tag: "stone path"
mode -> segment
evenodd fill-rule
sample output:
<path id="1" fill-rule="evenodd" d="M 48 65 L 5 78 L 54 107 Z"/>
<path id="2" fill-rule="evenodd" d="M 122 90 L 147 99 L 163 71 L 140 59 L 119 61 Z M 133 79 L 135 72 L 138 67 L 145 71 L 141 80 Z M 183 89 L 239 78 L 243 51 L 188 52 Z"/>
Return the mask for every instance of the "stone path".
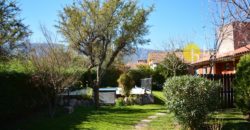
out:
<path id="1" fill-rule="evenodd" d="M 165 113 L 160 112 L 158 113 L 154 114 L 156 115 L 150 116 L 147 118 L 142 120 L 137 124 L 135 125 L 135 129 L 138 130 L 143 130 L 147 129 L 148 126 L 151 121 L 159 117 L 159 116 L 163 116 L 167 114 Z"/>

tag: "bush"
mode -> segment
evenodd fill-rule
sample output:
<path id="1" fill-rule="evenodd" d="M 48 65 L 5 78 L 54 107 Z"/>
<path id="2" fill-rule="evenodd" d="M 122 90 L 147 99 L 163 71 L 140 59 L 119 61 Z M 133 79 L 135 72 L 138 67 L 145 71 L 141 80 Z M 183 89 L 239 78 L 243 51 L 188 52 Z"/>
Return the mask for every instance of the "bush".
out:
<path id="1" fill-rule="evenodd" d="M 119 77 L 122 73 L 122 72 L 119 68 L 113 67 L 112 67 L 108 69 L 104 75 L 101 82 L 101 86 L 106 87 L 108 86 L 117 87 L 118 85 L 117 81 Z"/>
<path id="2" fill-rule="evenodd" d="M 124 106 L 124 101 L 122 100 L 125 100 L 121 97 L 116 99 L 116 104 L 115 105 L 119 107 L 122 106 Z"/>
<path id="3" fill-rule="evenodd" d="M 138 66 L 138 69 L 129 70 L 128 74 L 129 72 L 129 74 L 132 78 L 133 79 L 134 79 L 136 87 L 137 86 L 141 86 L 141 79 L 148 78 L 149 78 L 153 75 L 153 71 L 152 68 L 151 70 L 149 66 L 145 66 L 141 65 L 142 66 Z"/>
<path id="4" fill-rule="evenodd" d="M 0 90 L 1 94 L 0 99 L 0 120 L 3 124 L 3 122 L 7 122 L 31 113 L 32 112 L 36 109 L 39 109 L 45 105 L 45 102 L 43 96 L 35 85 L 30 82 L 32 77 L 28 74 L 18 73 L 11 72 L 13 73 L 1 72 L 0 75 Z"/>
<path id="5" fill-rule="evenodd" d="M 250 74 L 250 55 L 247 55 L 242 57 L 237 65 L 237 71 L 235 80 L 234 84 L 235 92 L 235 98 L 236 106 L 241 109 L 244 114 L 248 113 L 249 115 L 250 109 Z"/>
<path id="6" fill-rule="evenodd" d="M 107 69 L 107 70 L 102 79 L 101 84 L 100 86 L 103 87 L 111 86 L 112 87 L 117 87 L 118 85 L 117 81 L 119 77 L 122 73 L 123 72 L 119 69 L 115 67 L 114 67 Z M 92 87 L 93 83 L 94 85 L 93 81 L 96 80 L 96 71 L 94 70 L 90 71 L 92 72 L 85 71 L 82 75 L 80 80 L 81 80 L 83 87 Z"/>
<path id="7" fill-rule="evenodd" d="M 181 124 L 185 127 L 189 127 L 189 128 L 193 129 L 201 127 L 206 118 L 207 114 L 212 111 L 216 110 L 216 109 L 219 105 L 219 83 L 214 82 L 200 77 L 186 76 L 182 76 L 178 77 L 173 77 L 169 79 L 165 82 L 164 88 L 164 92 L 166 99 L 166 103 L 167 109 L 175 114 L 175 116 L 180 123 Z"/>
<path id="8" fill-rule="evenodd" d="M 118 80 L 119 86 L 120 87 L 122 88 L 123 94 L 124 96 L 128 97 L 130 94 L 131 89 L 134 87 L 134 81 L 131 75 L 128 74 L 130 73 L 125 73 L 121 75 Z"/>

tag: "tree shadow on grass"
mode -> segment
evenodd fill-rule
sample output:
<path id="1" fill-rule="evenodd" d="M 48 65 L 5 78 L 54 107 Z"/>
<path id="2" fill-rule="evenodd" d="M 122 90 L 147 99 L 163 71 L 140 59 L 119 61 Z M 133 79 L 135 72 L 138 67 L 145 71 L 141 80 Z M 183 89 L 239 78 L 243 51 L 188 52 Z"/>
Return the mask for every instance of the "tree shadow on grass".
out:
<path id="1" fill-rule="evenodd" d="M 222 130 L 250 130 L 250 123 L 248 122 L 228 122 L 223 125 Z"/>
<path id="2" fill-rule="evenodd" d="M 50 117 L 44 115 L 32 117 L 12 127 L 9 127 L 9 129 L 13 129 L 26 130 L 26 129 L 33 130 L 53 130 L 58 129 L 62 130 L 81 129 L 87 130 L 90 129 L 96 129 L 98 124 L 95 125 L 95 123 L 99 123 L 99 125 L 103 125 L 110 124 L 114 124 L 118 126 L 130 126 L 136 123 L 139 119 L 144 118 L 145 114 L 153 111 L 157 111 L 159 109 L 153 109 L 155 108 L 150 109 L 128 108 L 124 107 L 120 108 L 110 107 L 101 107 L 100 109 L 96 110 L 95 108 L 91 107 L 79 107 L 75 109 L 75 111 L 71 114 L 66 114 L 62 112 L 58 112 L 58 114 L 53 118 L 48 118 Z"/>

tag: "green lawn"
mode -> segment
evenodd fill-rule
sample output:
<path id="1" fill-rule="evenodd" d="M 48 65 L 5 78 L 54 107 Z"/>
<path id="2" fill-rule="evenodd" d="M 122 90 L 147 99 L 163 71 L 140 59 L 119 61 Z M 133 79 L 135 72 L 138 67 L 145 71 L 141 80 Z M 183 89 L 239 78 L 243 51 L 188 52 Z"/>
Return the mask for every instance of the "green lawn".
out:
<path id="1" fill-rule="evenodd" d="M 221 124 L 222 126 L 222 130 L 250 130 L 250 121 L 249 123 L 246 119 L 245 121 L 245 116 L 239 110 L 235 109 L 228 109 L 226 110 L 220 111 L 213 114 L 212 113 L 212 118 L 214 118 L 210 120 L 210 125 L 212 121 L 214 125 L 215 124 Z"/>
<path id="2" fill-rule="evenodd" d="M 78 107 L 73 114 L 59 114 L 55 117 L 52 119 L 44 115 L 42 116 L 36 116 L 29 119 L 25 121 L 20 122 L 12 129 L 27 130 L 68 130 L 80 129 L 93 130 L 112 130 L 133 129 L 135 124 L 139 122 L 142 119 L 154 114 L 154 113 L 162 111 L 164 108 L 160 105 L 133 105 L 135 106 L 117 107 L 110 106 L 108 107 L 102 107 L 98 110 L 94 110 L 94 108 L 90 108 Z"/>
<path id="3" fill-rule="evenodd" d="M 156 104 L 159 104 L 164 105 L 165 103 L 165 101 L 164 103 L 165 99 L 164 95 L 162 91 L 153 91 L 154 99 Z"/>
<path id="4" fill-rule="evenodd" d="M 118 107 L 112 106 L 101 107 L 100 109 L 96 110 L 92 107 L 80 107 L 76 108 L 72 114 L 66 114 L 62 112 L 57 112 L 57 115 L 53 119 L 48 117 L 46 113 L 40 113 L 17 123 L 14 123 L 8 127 L 9 129 L 20 130 L 75 130 L 79 129 L 92 130 L 129 130 L 134 129 L 134 125 L 138 123 L 141 120 L 153 115 L 158 112 L 167 112 L 163 102 L 164 98 L 162 92 L 156 91 L 153 93 L 157 104 L 153 105 L 138 105 Z M 223 130 L 250 130 L 250 123 L 245 120 L 241 112 L 235 109 L 230 109 L 214 113 L 210 115 L 211 119 L 210 118 L 209 124 L 221 124 Z M 173 114 L 166 114 L 168 115 L 158 117 L 149 124 L 148 130 L 176 130 L 180 128 L 173 116 Z"/>
<path id="5" fill-rule="evenodd" d="M 174 119 L 173 115 L 172 114 L 168 114 L 165 116 L 161 116 L 154 120 L 150 123 L 148 128 L 146 129 L 151 130 L 171 130 L 178 129 L 179 127 L 179 126 Z"/>

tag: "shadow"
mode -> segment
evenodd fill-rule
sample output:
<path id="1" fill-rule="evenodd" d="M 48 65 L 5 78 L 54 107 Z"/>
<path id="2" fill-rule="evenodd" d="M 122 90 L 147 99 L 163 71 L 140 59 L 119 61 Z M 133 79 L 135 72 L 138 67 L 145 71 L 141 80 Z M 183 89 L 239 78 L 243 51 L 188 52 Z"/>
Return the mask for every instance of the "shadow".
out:
<path id="1" fill-rule="evenodd" d="M 8 129 L 19 130 L 27 130 L 25 129 L 34 130 L 52 130 L 57 129 L 64 130 L 75 129 L 92 130 L 97 128 L 96 124 L 97 125 L 103 125 L 103 127 L 107 127 L 108 128 L 107 124 L 114 124 L 119 127 L 118 128 L 125 125 L 129 127 L 139 121 L 137 120 L 145 117 L 145 113 L 161 110 L 156 108 L 149 109 L 132 108 L 124 107 L 102 107 L 96 110 L 94 107 L 77 107 L 74 112 L 70 114 L 67 114 L 60 110 L 55 116 L 54 118 L 49 118 L 48 116 L 40 114 L 41 115 L 34 116 L 24 121 L 22 121 L 13 126 L 8 128 Z"/>
<path id="2" fill-rule="evenodd" d="M 163 100 L 156 96 L 154 96 L 154 104 L 164 105 L 165 103 Z"/>
<path id="3" fill-rule="evenodd" d="M 249 130 L 250 128 L 250 123 L 248 122 L 230 122 L 226 123 L 223 125 L 222 130 Z"/>
<path id="4" fill-rule="evenodd" d="M 246 121 L 246 120 L 242 118 L 232 117 L 227 118 L 229 117 L 222 118 L 224 117 L 220 118 L 209 118 L 212 120 L 217 120 L 230 121 Z"/>

